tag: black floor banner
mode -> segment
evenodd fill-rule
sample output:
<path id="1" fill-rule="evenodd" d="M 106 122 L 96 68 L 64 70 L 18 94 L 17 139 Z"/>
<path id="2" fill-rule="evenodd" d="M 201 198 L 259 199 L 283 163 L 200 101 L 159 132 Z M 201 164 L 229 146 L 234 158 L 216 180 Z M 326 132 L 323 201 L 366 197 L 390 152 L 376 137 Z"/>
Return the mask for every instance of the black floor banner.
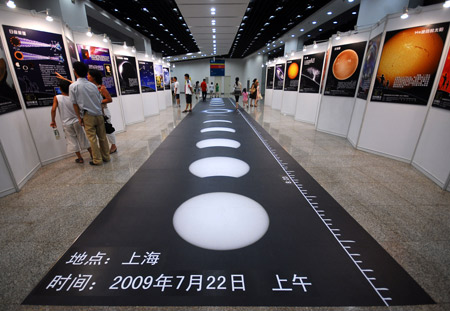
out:
<path id="1" fill-rule="evenodd" d="M 428 304 L 435 303 L 421 288 L 350 215 L 258 124 L 243 110 L 235 111 L 232 100 L 217 98 L 197 105 L 193 112 L 180 123 L 48 273 L 25 300 L 23 304 L 56 305 L 181 306 L 374 306 Z"/>

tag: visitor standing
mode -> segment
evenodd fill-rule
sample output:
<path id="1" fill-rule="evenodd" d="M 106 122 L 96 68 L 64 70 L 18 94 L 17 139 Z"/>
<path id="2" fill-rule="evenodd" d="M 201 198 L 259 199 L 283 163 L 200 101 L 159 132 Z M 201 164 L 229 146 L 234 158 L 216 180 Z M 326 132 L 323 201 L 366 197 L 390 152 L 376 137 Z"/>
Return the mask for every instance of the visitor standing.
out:
<path id="1" fill-rule="evenodd" d="M 174 90 L 176 101 L 177 107 L 180 107 L 180 88 L 179 83 L 177 79 L 177 77 L 173 77 L 174 81 Z"/>
<path id="2" fill-rule="evenodd" d="M 106 134 L 103 115 L 101 106 L 102 98 L 97 88 L 93 83 L 89 82 L 86 78 L 88 72 L 88 68 L 84 63 L 78 62 L 74 62 L 73 65 L 74 73 L 77 81 L 71 84 L 69 90 L 69 97 L 74 107 L 75 112 L 81 125 L 84 125 L 87 136 L 92 150 L 93 160 L 89 162 L 92 165 L 100 165 L 104 162 L 110 162 L 109 146 Z"/>
<path id="3" fill-rule="evenodd" d="M 239 98 L 241 95 L 242 89 L 242 85 L 240 81 L 239 83 L 239 77 L 236 77 L 234 87 L 234 92 L 236 104 L 236 109 L 240 108 L 239 107 Z"/>
<path id="4" fill-rule="evenodd" d="M 254 100 L 256 104 L 257 88 L 256 83 L 257 79 L 254 79 L 252 85 L 250 89 L 250 106 L 253 107 L 252 99 L 253 100 Z"/>
<path id="5" fill-rule="evenodd" d="M 214 84 L 215 83 L 211 82 L 209 88 L 210 98 L 213 98 L 214 90 Z"/>
<path id="6" fill-rule="evenodd" d="M 220 84 L 216 83 L 215 90 L 216 96 L 214 97 L 221 97 L 219 96 L 220 94 L 219 89 L 219 85 Z"/>
<path id="7" fill-rule="evenodd" d="M 244 108 L 248 108 L 248 94 L 246 88 L 244 88 L 242 94 L 243 100 L 243 104 Z"/>
<path id="8" fill-rule="evenodd" d="M 202 100 L 205 101 L 206 101 L 207 93 L 207 86 L 206 79 L 203 79 L 202 83 L 201 84 L 202 96 Z"/>
<path id="9" fill-rule="evenodd" d="M 197 102 L 199 98 L 198 96 L 200 91 L 200 88 L 199 81 L 196 81 L 195 88 L 195 93 Z"/>
<path id="10" fill-rule="evenodd" d="M 192 112 L 192 98 L 193 90 L 191 82 L 189 76 L 190 75 L 186 73 L 185 76 L 185 89 L 186 103 L 186 107 L 183 113 Z"/>

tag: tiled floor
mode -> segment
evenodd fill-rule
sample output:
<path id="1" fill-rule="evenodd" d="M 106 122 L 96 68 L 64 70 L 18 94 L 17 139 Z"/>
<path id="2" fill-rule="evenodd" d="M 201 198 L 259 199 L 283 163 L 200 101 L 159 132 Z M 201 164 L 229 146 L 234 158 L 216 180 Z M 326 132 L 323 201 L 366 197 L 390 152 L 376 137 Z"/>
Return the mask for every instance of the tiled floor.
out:
<path id="1" fill-rule="evenodd" d="M 283 115 L 269 107 L 259 106 L 248 112 L 369 232 L 436 301 L 438 305 L 420 306 L 358 308 L 354 307 L 336 308 L 247 308 L 249 310 L 450 310 L 450 192 L 445 192 L 408 164 L 355 150 L 345 139 L 315 131 L 312 125 L 294 121 L 292 117 Z M 119 153 L 112 155 L 112 162 L 99 167 L 75 164 L 73 157 L 42 167 L 20 192 L 0 199 L 0 310 L 241 310 L 246 308 L 196 307 L 192 308 L 86 307 L 65 307 L 21 306 L 21 302 L 48 270 L 69 247 L 142 164 L 184 117 L 179 108 L 168 108 L 157 116 L 147 118 L 145 122 L 129 126 L 126 132 L 117 134 Z"/>

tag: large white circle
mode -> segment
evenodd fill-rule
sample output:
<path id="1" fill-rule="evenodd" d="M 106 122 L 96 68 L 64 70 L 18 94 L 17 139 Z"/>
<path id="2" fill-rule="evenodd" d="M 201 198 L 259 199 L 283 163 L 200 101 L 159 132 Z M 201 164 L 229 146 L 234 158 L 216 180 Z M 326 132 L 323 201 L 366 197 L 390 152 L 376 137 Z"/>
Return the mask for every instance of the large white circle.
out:
<path id="1" fill-rule="evenodd" d="M 269 217 L 265 209 L 257 202 L 247 197 L 237 194 L 222 192 L 217 192 L 198 195 L 188 200 L 178 207 L 173 217 L 173 225 L 179 236 L 189 243 L 204 249 L 221 251 L 239 249 L 250 245 L 261 239 L 267 231 L 269 226 Z"/>
<path id="2" fill-rule="evenodd" d="M 221 176 L 222 177 L 231 177 L 238 178 L 243 176 L 248 173 L 250 169 L 249 165 L 245 162 L 241 160 L 229 157 L 206 157 L 198 160 L 192 163 L 189 167 L 189 171 L 194 175 L 201 178 Z"/>
<path id="3" fill-rule="evenodd" d="M 196 146 L 200 149 L 212 147 L 222 147 L 235 148 L 235 149 L 239 148 L 241 144 L 238 141 L 229 139 L 205 139 L 207 140 L 202 140 L 198 142 L 197 142 Z"/>
<path id="4" fill-rule="evenodd" d="M 204 123 L 216 123 L 214 122 L 223 123 L 232 123 L 232 121 L 226 120 L 208 120 L 203 122 Z"/>
<path id="5" fill-rule="evenodd" d="M 228 132 L 235 133 L 235 130 L 231 128 L 223 127 L 210 127 L 208 128 L 202 129 L 200 132 L 202 133 L 218 131 L 221 132 Z"/>
<path id="6" fill-rule="evenodd" d="M 212 109 L 207 109 L 202 111 L 202 112 L 210 114 L 221 114 L 230 113 L 234 111 L 235 110 L 230 109 L 220 108 L 210 108 Z"/>

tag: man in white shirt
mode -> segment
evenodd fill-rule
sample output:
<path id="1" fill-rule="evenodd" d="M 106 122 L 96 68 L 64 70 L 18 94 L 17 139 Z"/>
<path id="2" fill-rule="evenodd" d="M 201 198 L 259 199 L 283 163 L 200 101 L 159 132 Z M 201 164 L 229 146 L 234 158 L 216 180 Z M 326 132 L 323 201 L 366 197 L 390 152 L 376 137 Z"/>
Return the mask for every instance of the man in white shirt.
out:
<path id="1" fill-rule="evenodd" d="M 174 90 L 177 106 L 180 107 L 180 90 L 179 83 L 177 79 L 177 77 L 172 78 L 174 79 Z"/>
<path id="2" fill-rule="evenodd" d="M 75 112 L 81 125 L 84 125 L 86 134 L 91 146 L 93 157 L 93 161 L 88 162 L 92 165 L 100 165 L 104 162 L 110 162 L 110 151 L 105 129 L 104 120 L 101 104 L 103 99 L 95 85 L 87 80 L 88 67 L 84 63 L 78 62 L 74 62 L 73 67 L 77 81 L 71 84 L 69 90 L 69 97 L 74 107 Z M 100 147 L 100 149 L 97 143 L 97 136 Z"/>
<path id="3" fill-rule="evenodd" d="M 192 112 L 192 98 L 193 90 L 191 82 L 189 76 L 189 74 L 185 74 L 185 86 L 186 104 L 186 108 L 183 112 L 183 113 Z"/>

